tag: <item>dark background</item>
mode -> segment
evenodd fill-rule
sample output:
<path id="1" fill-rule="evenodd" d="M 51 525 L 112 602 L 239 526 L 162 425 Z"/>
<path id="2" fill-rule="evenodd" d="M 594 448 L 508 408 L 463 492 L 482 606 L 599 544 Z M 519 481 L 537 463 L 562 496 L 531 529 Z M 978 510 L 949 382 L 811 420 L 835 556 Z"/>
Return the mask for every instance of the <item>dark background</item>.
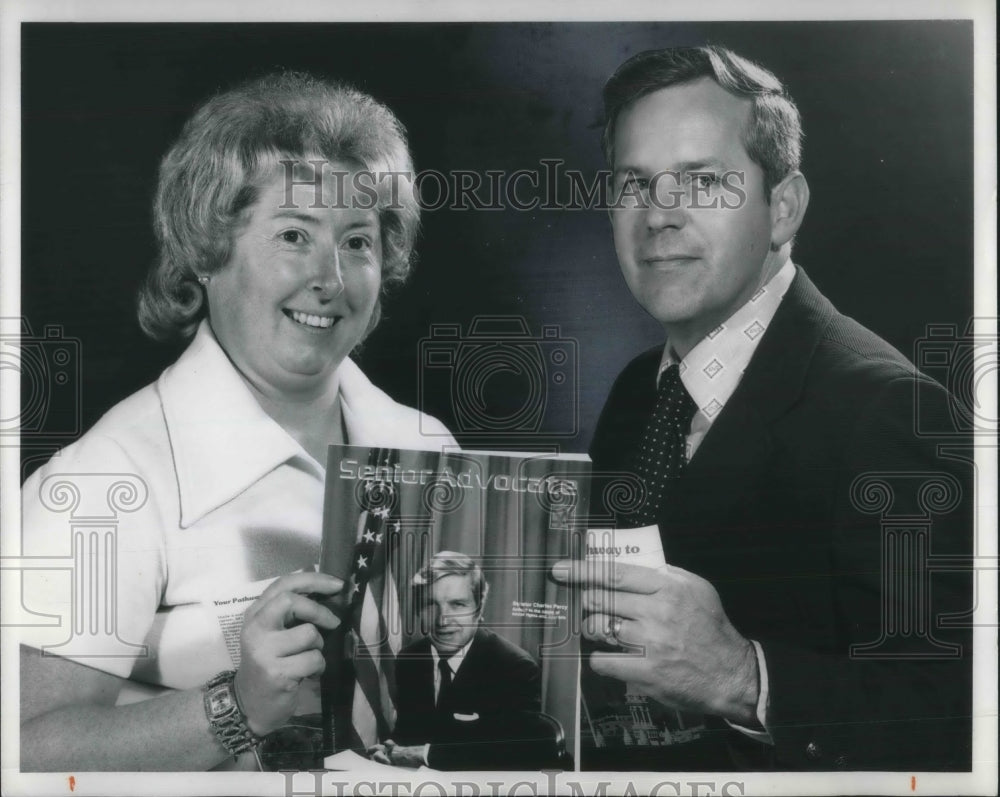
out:
<path id="1" fill-rule="evenodd" d="M 47 325 L 59 325 L 74 360 L 61 371 L 52 361 L 56 343 L 46 339 L 34 347 L 38 368 L 22 367 L 24 405 L 22 458 L 25 472 L 94 423 L 111 405 L 153 380 L 181 349 L 144 339 L 135 320 L 134 295 L 154 254 L 150 208 L 159 160 L 201 100 L 220 89 L 279 68 L 302 69 L 352 83 L 388 104 L 407 126 L 417 169 L 538 169 L 542 158 L 558 158 L 589 175 L 604 166 L 599 146 L 601 86 L 620 61 L 640 50 L 678 44 L 719 43 L 764 64 L 785 81 L 801 110 L 806 134 L 803 168 L 813 193 L 793 257 L 842 311 L 857 318 L 910 356 L 928 323 L 965 325 L 972 312 L 972 25 L 968 22 L 867 22 L 753 23 L 172 24 L 24 24 L 22 31 L 22 313 L 38 339 Z M 468 324 L 480 314 L 523 315 L 535 336 L 543 324 L 558 326 L 560 339 L 574 341 L 578 373 L 557 386 L 550 378 L 541 396 L 549 401 L 537 434 L 511 435 L 491 443 L 472 435 L 462 441 L 508 447 L 538 444 L 584 452 L 611 381 L 631 356 L 662 341 L 661 329 L 633 302 L 618 272 L 607 215 L 601 210 L 426 211 L 413 280 L 385 303 L 385 320 L 366 344 L 359 361 L 373 381 L 399 400 L 435 414 L 459 432 L 475 428 L 455 419 L 448 371 L 436 371 L 421 390 L 419 344 L 434 323 Z M 488 383 L 489 398 L 509 410 L 526 400 L 524 379 L 507 373 Z"/>

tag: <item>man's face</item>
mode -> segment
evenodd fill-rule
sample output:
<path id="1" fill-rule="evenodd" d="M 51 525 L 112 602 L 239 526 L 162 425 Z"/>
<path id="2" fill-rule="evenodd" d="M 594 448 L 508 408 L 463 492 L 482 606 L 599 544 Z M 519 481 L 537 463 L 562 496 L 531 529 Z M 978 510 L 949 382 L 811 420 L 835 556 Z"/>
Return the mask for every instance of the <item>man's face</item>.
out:
<path id="1" fill-rule="evenodd" d="M 666 328 L 668 335 L 687 350 L 738 309 L 781 266 L 770 251 L 772 225 L 770 204 L 766 201 L 761 167 L 751 161 L 740 138 L 750 112 L 750 101 L 733 96 L 707 77 L 693 82 L 663 89 L 639 99 L 622 113 L 615 126 L 614 165 L 616 188 L 626 191 L 620 208 L 611 211 L 615 246 L 624 278 L 637 301 Z M 650 183 L 655 190 L 655 198 L 649 195 Z"/>
<path id="2" fill-rule="evenodd" d="M 441 657 L 449 657 L 466 645 L 475 635 L 480 619 L 480 611 L 477 606 L 470 578 L 464 574 L 444 575 L 432 584 L 423 608 L 425 627 L 429 632 L 432 644 Z"/>

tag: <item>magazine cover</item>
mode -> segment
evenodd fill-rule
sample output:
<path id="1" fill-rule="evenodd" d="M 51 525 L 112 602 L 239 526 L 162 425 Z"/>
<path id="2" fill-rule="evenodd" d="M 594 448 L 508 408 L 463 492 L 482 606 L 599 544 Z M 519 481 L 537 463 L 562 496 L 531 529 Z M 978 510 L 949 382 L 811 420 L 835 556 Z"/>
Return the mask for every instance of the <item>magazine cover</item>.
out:
<path id="1" fill-rule="evenodd" d="M 585 655 L 581 664 L 580 712 L 581 716 L 581 745 L 580 768 L 584 770 L 607 771 L 645 770 L 662 767 L 667 760 L 696 764 L 713 743 L 713 735 L 703 715 L 669 707 L 646 695 L 635 685 L 597 674 L 590 666 Z M 659 528 L 654 525 L 640 528 L 588 529 L 585 556 L 594 568 L 609 568 L 616 562 L 656 569 L 666 567 Z M 585 640 L 584 653 L 596 649 L 612 650 Z M 625 649 L 622 655 L 641 655 L 643 651 Z"/>
<path id="2" fill-rule="evenodd" d="M 579 645 L 570 619 L 579 615 L 579 607 L 569 605 L 577 596 L 548 576 L 555 561 L 580 555 L 588 501 L 589 460 L 582 456 L 542 456 L 497 452 L 431 452 L 332 445 L 329 450 L 321 569 L 346 581 L 337 609 L 343 622 L 327 643 L 323 694 L 326 750 L 399 766 L 454 770 L 492 770 L 573 769 L 577 742 Z"/>

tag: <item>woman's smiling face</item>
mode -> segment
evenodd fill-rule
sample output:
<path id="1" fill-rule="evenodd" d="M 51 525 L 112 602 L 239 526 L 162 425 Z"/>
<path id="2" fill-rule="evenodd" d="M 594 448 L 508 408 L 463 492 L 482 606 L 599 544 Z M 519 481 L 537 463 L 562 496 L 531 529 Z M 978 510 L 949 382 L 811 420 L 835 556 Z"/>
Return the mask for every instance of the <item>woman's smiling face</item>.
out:
<path id="1" fill-rule="evenodd" d="M 207 287 L 210 323 L 218 340 L 239 371 L 255 388 L 270 396 L 314 395 L 324 390 L 341 362 L 365 336 L 381 287 L 382 252 L 379 216 L 366 197 L 356 195 L 349 167 L 336 163 L 323 165 L 323 185 L 288 181 L 283 169 L 275 168 L 272 179 L 262 186 L 243 226 L 237 230 L 229 262 L 213 276 Z"/>

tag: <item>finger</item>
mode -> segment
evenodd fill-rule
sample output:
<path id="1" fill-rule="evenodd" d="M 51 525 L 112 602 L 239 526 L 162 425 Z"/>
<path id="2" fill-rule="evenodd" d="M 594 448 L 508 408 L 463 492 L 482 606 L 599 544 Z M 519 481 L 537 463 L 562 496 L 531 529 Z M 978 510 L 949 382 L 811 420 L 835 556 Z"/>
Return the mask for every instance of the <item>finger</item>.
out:
<path id="1" fill-rule="evenodd" d="M 333 595 L 339 593 L 343 587 L 342 579 L 326 574 L 312 571 L 287 574 L 276 579 L 265 589 L 257 599 L 244 613 L 247 621 L 257 615 L 265 604 L 274 599 L 276 595 L 286 592 L 305 594 L 314 593 L 318 595 Z"/>
<path id="2" fill-rule="evenodd" d="M 391 762 L 388 756 L 382 751 L 377 751 L 371 756 L 371 760 L 377 763 L 388 765 L 391 765 Z"/>
<path id="3" fill-rule="evenodd" d="M 663 571 L 640 566 L 600 559 L 598 560 L 561 560 L 552 567 L 552 575 L 555 580 L 569 585 L 608 589 L 643 594 L 652 594 L 661 589 L 668 574 Z"/>
<path id="4" fill-rule="evenodd" d="M 660 609 L 659 603 L 670 599 L 665 595 L 657 595 L 655 599 L 651 599 L 648 595 L 601 589 L 583 589 L 581 597 L 581 604 L 585 613 L 597 613 L 631 619 L 636 619 L 649 616 L 655 611 Z"/>
<path id="5" fill-rule="evenodd" d="M 320 675 L 325 671 L 325 658 L 319 650 L 310 650 L 282 658 L 281 663 L 283 675 L 290 680 L 301 681 L 305 679 Z"/>
<path id="6" fill-rule="evenodd" d="M 322 635 L 314 624 L 305 623 L 271 634 L 268 638 L 274 657 L 286 657 L 310 650 L 317 650 L 322 651 L 324 642 Z"/>
<path id="7" fill-rule="evenodd" d="M 382 744 L 376 744 L 366 748 L 366 754 L 370 757 L 376 753 L 380 752 L 384 749 Z"/>
<path id="8" fill-rule="evenodd" d="M 640 683 L 646 678 L 645 665 L 645 657 L 630 655 L 614 652 L 595 651 L 590 656 L 589 661 L 591 668 L 596 674 L 611 677 L 631 684 Z"/>
<path id="9" fill-rule="evenodd" d="M 586 616 L 583 621 L 583 635 L 588 639 L 617 647 L 638 647 L 642 642 L 639 624 L 630 620 L 611 615 L 597 613 Z M 612 633 L 613 629 L 618 633 Z"/>
<path id="10" fill-rule="evenodd" d="M 340 622 L 330 609 L 303 595 L 286 591 L 277 593 L 265 600 L 262 595 L 260 606 L 253 619 L 268 628 L 285 628 L 302 623 L 310 623 L 329 630 L 337 627 Z"/>
<path id="11" fill-rule="evenodd" d="M 288 591 L 304 594 L 314 592 L 326 595 L 332 595 L 337 593 L 343 588 L 343 581 L 335 576 L 323 573 L 310 571 L 287 574 L 278 578 L 269 585 L 261 595 L 262 599 L 267 598 L 278 592 Z"/>

